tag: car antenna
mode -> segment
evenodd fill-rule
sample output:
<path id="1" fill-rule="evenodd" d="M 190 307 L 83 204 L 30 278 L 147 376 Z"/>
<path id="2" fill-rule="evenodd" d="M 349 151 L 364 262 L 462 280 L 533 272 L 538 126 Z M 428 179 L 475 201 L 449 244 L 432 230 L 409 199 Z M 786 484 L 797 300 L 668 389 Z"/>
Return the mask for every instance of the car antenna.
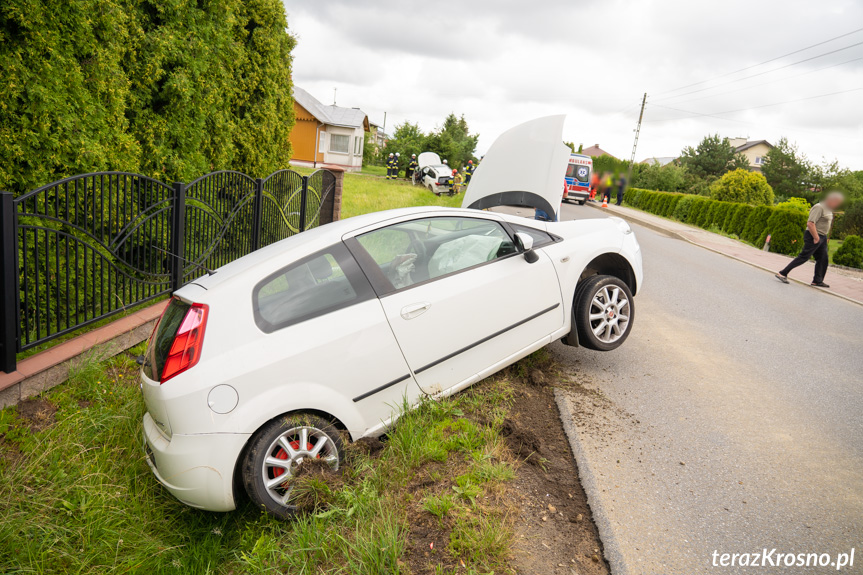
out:
<path id="1" fill-rule="evenodd" d="M 199 263 L 192 261 L 177 255 L 171 252 L 158 247 L 154 245 L 150 246 L 160 252 L 165 253 L 169 255 L 177 258 L 186 263 L 191 264 L 206 271 L 209 276 L 213 276 L 216 272 Z"/>

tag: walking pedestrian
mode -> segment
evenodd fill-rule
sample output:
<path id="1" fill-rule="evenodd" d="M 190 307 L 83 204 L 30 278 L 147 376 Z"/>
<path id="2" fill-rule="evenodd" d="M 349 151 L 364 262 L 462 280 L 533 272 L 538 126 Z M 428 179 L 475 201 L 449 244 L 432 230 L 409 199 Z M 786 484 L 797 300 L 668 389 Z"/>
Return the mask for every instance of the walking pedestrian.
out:
<path id="1" fill-rule="evenodd" d="M 829 261 L 828 248 L 829 236 L 833 220 L 833 211 L 839 208 L 844 200 L 843 193 L 836 191 L 832 191 L 827 194 L 823 201 L 816 204 L 810 209 L 809 215 L 804 236 L 804 244 L 799 255 L 782 270 L 774 276 L 785 284 L 789 283 L 787 276 L 795 268 L 809 261 L 811 257 L 815 257 L 815 267 L 812 286 L 826 288 L 831 287 L 823 281 L 827 270 Z"/>

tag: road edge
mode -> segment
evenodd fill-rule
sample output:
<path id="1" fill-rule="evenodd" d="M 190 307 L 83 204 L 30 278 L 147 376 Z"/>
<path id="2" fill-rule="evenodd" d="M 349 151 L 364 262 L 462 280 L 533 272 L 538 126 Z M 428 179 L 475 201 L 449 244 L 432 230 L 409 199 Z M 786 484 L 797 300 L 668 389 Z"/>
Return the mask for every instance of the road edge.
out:
<path id="1" fill-rule="evenodd" d="M 628 214 L 617 213 L 608 211 L 608 214 L 634 223 L 666 236 L 682 240 L 690 244 L 751 266 L 773 274 L 777 271 L 744 259 L 704 245 L 692 240 L 684 235 L 647 221 Z M 863 306 L 863 301 L 857 300 L 830 290 L 822 289 L 818 290 L 851 303 Z M 812 287 L 807 282 L 788 277 L 790 281 L 794 282 L 807 287 Z M 588 205 L 594 209 L 603 210 L 602 207 L 589 203 Z"/>
<path id="2" fill-rule="evenodd" d="M 583 488 L 586 494 L 588 503 L 603 546 L 603 553 L 613 575 L 629 575 L 629 571 L 620 548 L 620 544 L 614 531 L 609 515 L 603 505 L 600 495 L 601 490 L 598 484 L 596 477 L 589 464 L 583 446 L 578 437 L 575 422 L 564 392 L 555 387 L 554 395 L 561 421 L 573 455 L 576 461 L 579 477 Z"/>

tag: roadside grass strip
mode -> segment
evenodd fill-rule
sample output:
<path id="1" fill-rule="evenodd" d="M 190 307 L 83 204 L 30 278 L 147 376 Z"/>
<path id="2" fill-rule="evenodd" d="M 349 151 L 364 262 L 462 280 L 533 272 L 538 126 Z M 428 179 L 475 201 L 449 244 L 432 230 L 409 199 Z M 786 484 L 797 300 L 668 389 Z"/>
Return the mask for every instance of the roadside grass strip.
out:
<path id="1" fill-rule="evenodd" d="M 133 357 L 143 352 L 142 346 L 105 361 L 93 357 L 74 370 L 68 382 L 20 405 L 0 411 L 0 573 L 292 573 L 509 573 L 515 511 L 505 493 L 518 465 L 500 432 L 513 403 L 513 385 L 505 374 L 493 377 L 449 399 L 427 402 L 404 415 L 383 441 L 365 440 L 349 446 L 345 464 L 336 477 L 310 471 L 296 480 L 303 510 L 294 521 L 280 522 L 257 510 L 243 497 L 234 513 L 199 512 L 176 501 L 153 477 L 142 454 L 140 421 L 144 411 Z"/>

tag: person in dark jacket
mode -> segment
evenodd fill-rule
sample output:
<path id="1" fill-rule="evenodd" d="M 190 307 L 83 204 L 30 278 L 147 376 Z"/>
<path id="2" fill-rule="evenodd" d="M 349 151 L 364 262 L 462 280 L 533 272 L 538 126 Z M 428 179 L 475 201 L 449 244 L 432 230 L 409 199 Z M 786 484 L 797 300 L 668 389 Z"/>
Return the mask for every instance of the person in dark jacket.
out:
<path id="1" fill-rule="evenodd" d="M 620 206 L 622 204 L 625 191 L 626 183 L 626 179 L 622 174 L 618 179 L 617 184 L 617 188 L 616 205 Z"/>
<path id="2" fill-rule="evenodd" d="M 411 159 L 408 166 L 406 170 L 406 179 L 411 180 L 414 172 L 418 169 L 418 163 L 416 154 L 412 154 Z"/>
<path id="3" fill-rule="evenodd" d="M 473 160 L 469 160 L 467 165 L 465 169 L 465 184 L 469 184 L 472 176 L 475 170 L 475 167 L 472 161 Z"/>
<path id="4" fill-rule="evenodd" d="M 397 165 L 395 156 L 392 152 L 388 156 L 386 164 L 387 170 L 387 179 L 395 179 L 397 176 Z"/>

